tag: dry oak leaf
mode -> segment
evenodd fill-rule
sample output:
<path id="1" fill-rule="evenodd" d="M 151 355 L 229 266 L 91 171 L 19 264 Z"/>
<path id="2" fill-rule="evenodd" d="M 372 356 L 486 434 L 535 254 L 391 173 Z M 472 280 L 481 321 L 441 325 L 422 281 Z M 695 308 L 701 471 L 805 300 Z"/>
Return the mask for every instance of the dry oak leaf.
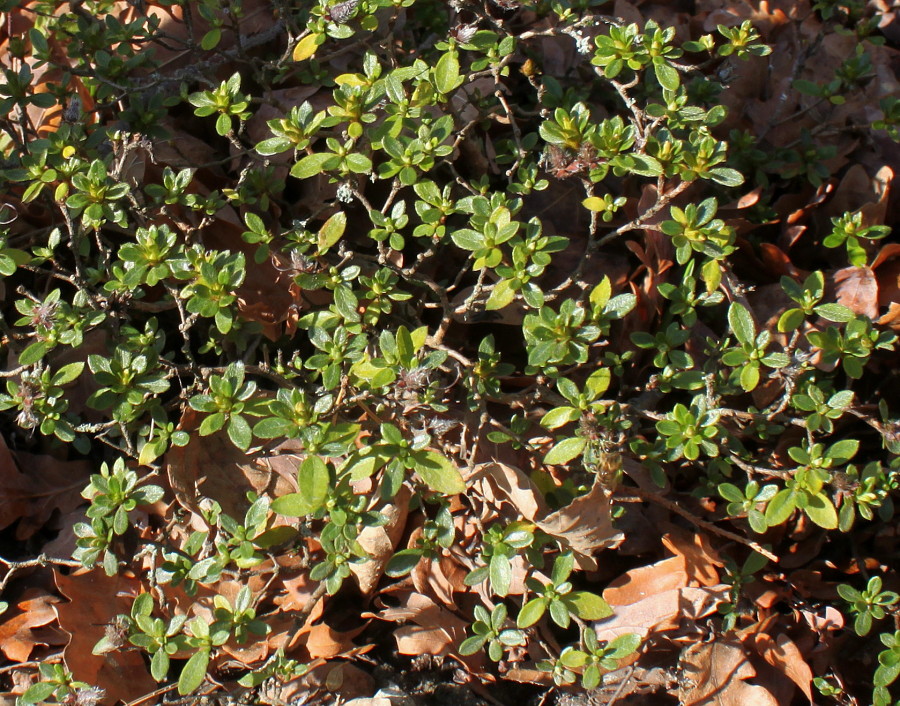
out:
<path id="1" fill-rule="evenodd" d="M 782 633 L 774 637 L 770 634 L 775 621 L 775 615 L 766 620 L 742 631 L 740 636 L 744 645 L 752 649 L 773 667 L 799 687 L 810 702 L 812 702 L 812 684 L 813 674 L 811 669 L 803 657 L 799 648 L 786 634 Z"/>
<path id="2" fill-rule="evenodd" d="M 66 638 L 60 633 L 55 634 L 52 629 L 40 631 L 36 630 L 56 620 L 56 613 L 52 605 L 60 599 L 48 593 L 20 600 L 16 605 L 20 612 L 13 614 L 0 624 L 0 648 L 7 658 L 15 662 L 27 662 L 34 647 L 39 644 L 63 644 Z"/>
<path id="3" fill-rule="evenodd" d="M 679 629 L 684 633 L 691 632 L 691 624 L 715 611 L 720 604 L 729 600 L 728 586 L 722 584 L 703 588 L 690 586 L 685 556 L 675 556 L 652 565 L 630 571 L 612 583 L 603 593 L 603 598 L 614 608 L 614 616 L 594 624 L 595 631 L 599 640 L 611 640 L 621 635 L 635 633 L 643 638 L 652 633 Z"/>
<path id="4" fill-rule="evenodd" d="M 878 317 L 878 301 L 879 297 L 878 284 L 874 271 L 866 266 L 855 267 L 851 266 L 836 271 L 833 276 L 833 280 L 836 286 L 836 301 L 855 313 L 873 319 Z"/>
<path id="5" fill-rule="evenodd" d="M 436 655 L 448 655 L 465 638 L 468 623 L 439 605 L 423 594 L 415 592 L 397 592 L 392 594 L 402 602 L 400 606 L 386 608 L 377 614 L 363 612 L 362 617 L 372 617 L 391 622 L 411 622 L 415 624 L 400 627 L 394 631 L 399 653 L 409 655 L 431 654 Z"/>
<path id="6" fill-rule="evenodd" d="M 477 465 L 470 477 L 475 479 L 476 488 L 487 501 L 508 501 L 525 520 L 533 521 L 538 517 L 546 516 L 550 511 L 544 497 L 525 472 L 511 465 L 495 462 Z"/>
<path id="7" fill-rule="evenodd" d="M 190 441 L 184 447 L 171 447 L 164 456 L 169 481 L 178 503 L 186 509 L 196 513 L 201 497 L 208 497 L 218 502 L 225 513 L 236 519 L 242 519 L 249 505 L 246 495 L 248 491 L 278 497 L 296 491 L 295 471 L 299 461 L 295 456 L 285 463 L 285 456 L 278 456 L 278 463 L 262 454 L 249 454 L 234 446 L 223 431 L 207 436 L 201 436 L 195 431 L 204 415 L 189 409 L 182 416 L 178 428 L 190 432 Z"/>
<path id="8" fill-rule="evenodd" d="M 409 503 L 412 493 L 408 486 L 404 485 L 390 503 L 384 503 L 372 509 L 387 519 L 385 524 L 377 527 L 364 527 L 356 539 L 371 558 L 359 564 L 351 564 L 349 568 L 357 582 L 362 594 L 368 596 L 375 590 L 384 573 L 384 569 L 392 556 L 405 529 Z"/>
<path id="9" fill-rule="evenodd" d="M 769 690 L 762 686 L 748 683 L 747 680 L 756 677 L 757 673 L 740 643 L 732 640 L 718 640 L 713 642 L 692 645 L 683 651 L 680 662 L 684 677 L 678 693 L 681 706 L 778 706 L 778 702 Z"/>
<path id="10" fill-rule="evenodd" d="M 71 636 L 64 652 L 64 662 L 76 680 L 83 681 L 104 690 L 105 694 L 100 704 L 111 705 L 119 701 L 127 703 L 155 690 L 158 686 L 149 673 L 140 652 L 134 651 L 113 651 L 95 656 L 92 651 L 97 642 L 105 636 L 106 629 L 118 614 L 127 614 L 141 587 L 139 580 L 121 575 L 108 577 L 99 569 L 64 575 L 55 570 L 54 577 L 58 589 L 70 602 L 55 604 L 60 627 Z"/>
<path id="11" fill-rule="evenodd" d="M 573 500 L 570 504 L 536 522 L 539 528 L 548 534 L 561 540 L 573 550 L 578 565 L 584 570 L 594 570 L 598 567 L 592 553 L 600 549 L 614 547 L 621 543 L 625 535 L 614 527 L 611 514 L 612 506 L 612 493 L 597 479 L 590 492 Z"/>
<path id="12" fill-rule="evenodd" d="M 82 461 L 60 461 L 50 456 L 18 452 L 13 456 L 4 440 L 0 437 L 0 529 L 4 529 L 17 521 L 16 539 L 21 540 L 27 539 L 44 526 L 56 509 L 64 515 L 84 503 L 81 493 L 87 483 L 90 473 L 89 463 Z M 29 469 L 27 474 L 20 472 L 19 466 Z"/>

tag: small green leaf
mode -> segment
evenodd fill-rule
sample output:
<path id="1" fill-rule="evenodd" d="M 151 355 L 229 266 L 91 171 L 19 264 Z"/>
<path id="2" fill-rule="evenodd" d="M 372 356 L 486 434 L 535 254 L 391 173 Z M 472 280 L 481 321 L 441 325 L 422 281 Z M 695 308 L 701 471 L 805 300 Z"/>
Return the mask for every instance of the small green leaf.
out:
<path id="1" fill-rule="evenodd" d="M 414 454 L 416 463 L 415 470 L 418 475 L 433 491 L 449 495 L 465 492 L 466 486 L 459 471 L 450 459 L 435 451 L 421 451 Z"/>
<path id="2" fill-rule="evenodd" d="M 293 165 L 290 172 L 291 176 L 300 179 L 305 179 L 320 174 L 323 170 L 325 163 L 334 157 L 333 153 L 323 152 L 305 156 Z"/>
<path id="3" fill-rule="evenodd" d="M 178 693 L 183 696 L 191 693 L 197 689 L 203 682 L 206 678 L 206 674 L 210 659 L 210 653 L 208 649 L 201 649 L 193 655 L 184 666 L 178 681 Z"/>
<path id="4" fill-rule="evenodd" d="M 708 173 L 712 180 L 725 186 L 732 187 L 741 186 L 744 182 L 744 177 L 739 171 L 729 168 L 720 167 L 711 169 Z"/>
<path id="5" fill-rule="evenodd" d="M 438 61 L 434 70 L 434 85 L 438 92 L 442 94 L 448 94 L 462 84 L 463 80 L 460 74 L 460 65 L 458 55 L 455 50 L 450 50 L 443 54 Z"/>
<path id="6" fill-rule="evenodd" d="M 756 388 L 758 384 L 760 376 L 759 368 L 757 366 L 748 364 L 741 369 L 740 376 L 740 383 L 743 390 L 749 392 Z"/>
<path id="7" fill-rule="evenodd" d="M 587 439 L 580 437 L 572 437 L 563 440 L 556 444 L 548 453 L 544 459 L 544 463 L 548 465 L 562 465 L 567 463 L 582 453 L 587 443 Z"/>
<path id="8" fill-rule="evenodd" d="M 783 489 L 777 493 L 767 505 L 765 513 L 765 519 L 770 528 L 782 524 L 787 521 L 796 508 L 795 496 L 794 491 L 787 489 Z"/>
<path id="9" fill-rule="evenodd" d="M 318 250 L 319 254 L 323 254 L 339 241 L 345 231 L 347 220 L 347 216 L 343 211 L 339 211 L 326 220 L 319 231 L 317 241 Z"/>
<path id="10" fill-rule="evenodd" d="M 541 419 L 540 424 L 547 429 L 555 429 L 567 423 L 577 420 L 580 416 L 580 411 L 572 407 L 567 406 L 552 409 Z"/>
<path id="11" fill-rule="evenodd" d="M 755 328 L 752 317 L 747 309 L 741 304 L 733 301 L 729 308 L 728 315 L 728 320 L 731 330 L 739 342 L 743 344 L 753 344 L 755 337 Z"/>
<path id="12" fill-rule="evenodd" d="M 671 91 L 676 91 L 680 84 L 680 79 L 678 71 L 668 63 L 661 57 L 655 57 L 653 63 L 655 76 L 662 87 Z"/>
<path id="13" fill-rule="evenodd" d="M 527 628 L 536 623 L 544 614 L 547 608 L 548 603 L 548 599 L 542 597 L 538 597 L 531 600 L 524 605 L 517 618 L 517 626 L 520 628 Z"/>
<path id="14" fill-rule="evenodd" d="M 22 351 L 18 361 L 19 365 L 28 366 L 32 365 L 42 360 L 47 353 L 51 348 L 50 344 L 42 341 L 38 341 L 31 344 Z"/>
<path id="15" fill-rule="evenodd" d="M 388 562 L 385 568 L 385 574 L 390 577 L 395 578 L 407 575 L 414 569 L 421 559 L 424 553 L 422 549 L 404 549 L 395 553 Z"/>
<path id="16" fill-rule="evenodd" d="M 512 577 L 512 569 L 510 561 L 504 554 L 495 554 L 491 556 L 488 567 L 490 582 L 492 590 L 499 596 L 505 596 L 508 594 Z"/>
<path id="17" fill-rule="evenodd" d="M 816 524 L 825 529 L 836 529 L 838 526 L 838 517 L 837 512 L 833 504 L 828 497 L 821 493 L 808 496 L 806 505 L 803 509 L 804 513 Z"/>
<path id="18" fill-rule="evenodd" d="M 603 598 L 593 593 L 586 591 L 574 591 L 566 595 L 562 599 L 566 604 L 570 611 L 583 620 L 600 620 L 610 616 L 613 612 L 611 608 Z"/>

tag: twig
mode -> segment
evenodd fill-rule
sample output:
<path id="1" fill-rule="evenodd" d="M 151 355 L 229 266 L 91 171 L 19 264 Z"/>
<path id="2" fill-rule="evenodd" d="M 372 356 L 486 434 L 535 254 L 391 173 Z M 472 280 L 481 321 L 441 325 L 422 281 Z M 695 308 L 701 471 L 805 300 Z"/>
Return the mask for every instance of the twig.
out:
<path id="1" fill-rule="evenodd" d="M 607 706 L 613 706 L 621 695 L 625 687 L 630 681 L 636 667 L 632 664 L 628 669 L 627 673 L 621 681 L 610 699 L 607 703 Z"/>
<path id="2" fill-rule="evenodd" d="M 664 498 L 653 492 L 647 491 L 638 487 L 629 487 L 628 491 L 632 492 L 642 500 L 655 503 L 681 516 L 697 526 L 722 537 L 741 544 L 766 557 L 774 563 L 778 563 L 779 559 L 776 555 L 756 542 L 728 530 L 723 529 L 710 522 L 700 518 L 671 501 Z"/>
<path id="3" fill-rule="evenodd" d="M 55 558 L 41 554 L 37 558 L 24 561 L 13 561 L 0 557 L 0 563 L 4 564 L 8 567 L 8 571 L 0 582 L 0 592 L 4 591 L 6 586 L 13 576 L 19 571 L 26 568 L 41 567 L 45 567 L 49 565 L 62 566 L 72 568 L 80 568 L 84 565 L 79 561 Z"/>

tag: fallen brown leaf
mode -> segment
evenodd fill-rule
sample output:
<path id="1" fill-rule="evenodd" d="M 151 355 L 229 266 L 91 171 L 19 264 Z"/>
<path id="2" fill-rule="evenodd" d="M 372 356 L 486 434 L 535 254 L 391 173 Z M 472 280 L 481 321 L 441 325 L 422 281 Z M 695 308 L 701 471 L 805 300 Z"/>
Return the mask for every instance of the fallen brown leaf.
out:
<path id="1" fill-rule="evenodd" d="M 611 514 L 612 506 L 612 494 L 598 479 L 588 494 L 578 497 L 567 506 L 549 515 L 536 523 L 540 529 L 552 536 L 563 541 L 575 554 L 576 560 L 583 569 L 596 569 L 596 562 L 592 555 L 599 549 L 614 547 L 624 539 L 624 535 L 613 526 Z"/>
<path id="2" fill-rule="evenodd" d="M 723 585 L 706 588 L 684 587 L 650 595 L 634 603 L 622 606 L 614 606 L 614 615 L 593 625 L 599 640 L 608 641 L 625 634 L 634 633 L 644 638 L 651 633 L 666 632 L 678 629 L 684 624 L 686 630 L 694 622 L 715 612 L 719 605 L 729 600 L 728 586 Z"/>
<path id="3" fill-rule="evenodd" d="M 745 681 L 758 675 L 739 642 L 729 640 L 718 640 L 714 642 L 692 645 L 683 652 L 680 661 L 684 677 L 678 692 L 681 706 L 778 706 L 778 700 L 764 687 Z"/>
<path id="4" fill-rule="evenodd" d="M 59 633 L 53 640 L 53 631 L 42 631 L 35 630 L 56 620 L 56 613 L 53 606 L 60 599 L 48 594 L 43 594 L 21 600 L 14 607 L 19 610 L 11 609 L 6 620 L 0 623 L 0 650 L 13 662 L 28 662 L 35 645 L 44 644 L 61 644 L 65 643 L 65 637 Z"/>
<path id="5" fill-rule="evenodd" d="M 140 581 L 119 574 L 108 578 L 100 568 L 89 571 L 82 570 L 69 575 L 53 572 L 57 587 L 69 601 L 58 603 L 54 606 L 61 628 L 71 636 L 64 652 L 64 661 L 76 680 L 83 681 L 103 689 L 105 693 L 101 703 L 111 705 L 119 701 L 128 702 L 154 691 L 157 685 L 149 673 L 140 653 L 136 651 L 118 650 L 95 656 L 92 651 L 97 642 L 105 636 L 107 628 L 119 613 L 127 614 L 140 589 Z"/>
<path id="6" fill-rule="evenodd" d="M 874 320 L 878 315 L 878 282 L 872 269 L 868 267 L 850 267 L 841 269 L 834 273 L 833 280 L 836 286 L 836 301 L 856 313 Z"/>

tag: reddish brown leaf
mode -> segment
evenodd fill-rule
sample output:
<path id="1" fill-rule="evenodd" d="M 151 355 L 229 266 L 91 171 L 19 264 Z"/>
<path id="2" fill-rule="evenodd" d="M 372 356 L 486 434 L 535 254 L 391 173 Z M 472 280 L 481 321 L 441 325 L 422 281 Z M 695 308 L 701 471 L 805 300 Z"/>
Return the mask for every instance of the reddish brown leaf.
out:
<path id="1" fill-rule="evenodd" d="M 851 267 L 841 269 L 834 273 L 833 279 L 836 285 L 836 301 L 856 313 L 874 320 L 878 314 L 878 285 L 873 271 L 868 267 Z"/>
<path id="2" fill-rule="evenodd" d="M 774 638 L 767 632 L 759 632 L 749 636 L 743 643 L 749 646 L 767 662 L 793 681 L 801 690 L 812 703 L 812 671 L 804 659 L 797 646 L 788 636 L 783 633 Z"/>
<path id="3" fill-rule="evenodd" d="M 688 575 L 686 569 L 686 560 L 683 554 L 663 560 L 655 564 L 634 569 L 614 580 L 603 592 L 604 599 L 612 606 L 622 606 L 635 603 L 649 596 L 688 586 Z"/>
<path id="4" fill-rule="evenodd" d="M 755 677 L 758 673 L 749 660 L 740 643 L 730 640 L 720 639 L 713 642 L 693 645 L 683 652 L 680 661 L 684 676 L 678 694 L 682 706 L 778 706 L 778 702 L 769 690 L 763 687 L 746 681 Z"/>
<path id="5" fill-rule="evenodd" d="M 70 601 L 56 604 L 55 608 L 61 628 L 71 636 L 64 653 L 65 664 L 77 680 L 84 681 L 105 691 L 103 704 L 113 704 L 117 701 L 128 702 L 156 690 L 156 682 L 151 678 L 140 652 L 123 650 L 108 652 L 102 655 L 94 655 L 92 651 L 97 642 L 105 635 L 107 628 L 119 613 L 127 614 L 140 589 L 140 581 L 120 575 L 107 577 L 101 569 L 82 571 L 67 576 L 54 571 L 55 580 L 60 592 Z"/>
<path id="6" fill-rule="evenodd" d="M 676 528 L 661 537 L 663 544 L 676 555 L 684 557 L 685 563 L 684 567 L 689 583 L 704 586 L 712 586 L 720 583 L 717 568 L 723 566 L 723 562 L 711 545 L 707 536 L 698 532 L 689 534 Z"/>
<path id="7" fill-rule="evenodd" d="M 425 595 L 416 592 L 392 593 L 395 598 L 401 598 L 401 606 L 387 608 L 376 614 L 363 614 L 363 617 L 374 617 L 391 622 L 413 622 L 416 626 L 408 626 L 400 628 L 394 632 L 400 653 L 413 655 L 418 654 L 446 655 L 466 637 L 467 622 L 437 604 Z"/>
<path id="8" fill-rule="evenodd" d="M 38 631 L 34 629 L 47 625 L 57 618 L 52 605 L 60 599 L 48 594 L 44 594 L 21 600 L 15 605 L 18 610 L 12 609 L 4 615 L 5 619 L 0 625 L 0 649 L 11 661 L 24 662 L 28 660 L 34 647 L 39 644 L 50 644 L 49 640 L 53 638 L 53 631 Z M 59 635 L 52 644 L 64 644 L 65 638 Z"/>
<path id="9" fill-rule="evenodd" d="M 685 587 L 648 595 L 643 599 L 625 606 L 614 606 L 614 615 L 607 619 L 597 622 L 594 626 L 599 640 L 611 640 L 624 634 L 635 633 L 643 638 L 652 633 L 675 631 L 683 624 L 688 628 L 692 627 L 698 620 L 715 612 L 719 605 L 729 600 L 728 586 L 721 585 L 708 588 Z M 690 639 L 697 639 L 696 627 L 689 632 L 695 633 Z"/>
<path id="10" fill-rule="evenodd" d="M 546 533 L 561 540 L 574 551 L 578 562 L 584 568 L 596 568 L 596 563 L 592 556 L 599 549 L 612 547 L 620 543 L 625 536 L 613 526 L 611 514 L 612 504 L 612 494 L 598 479 L 588 494 L 578 497 L 567 506 L 547 516 L 536 524 Z M 591 518 L 588 523 L 584 518 Z"/>
<path id="11" fill-rule="evenodd" d="M 86 485 L 90 472 L 88 463 L 83 461 L 62 461 L 47 455 L 35 455 L 24 452 L 17 452 L 14 457 L 0 438 L 0 530 L 20 520 L 16 530 L 16 538 L 20 540 L 27 539 L 44 526 L 54 511 L 66 514 L 85 502 L 80 493 Z M 28 469 L 28 473 L 20 473 L 18 465 Z"/>

